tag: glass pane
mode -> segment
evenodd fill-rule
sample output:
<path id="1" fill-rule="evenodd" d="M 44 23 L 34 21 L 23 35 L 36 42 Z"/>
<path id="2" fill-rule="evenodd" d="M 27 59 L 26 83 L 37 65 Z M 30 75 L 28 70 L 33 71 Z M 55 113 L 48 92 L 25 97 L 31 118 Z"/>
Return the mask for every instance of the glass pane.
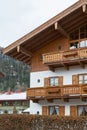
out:
<path id="1" fill-rule="evenodd" d="M 52 115 L 54 110 L 54 107 L 50 107 L 49 110 L 49 115 Z"/>
<path id="2" fill-rule="evenodd" d="M 58 86 L 58 78 L 50 78 L 50 86 Z"/>
<path id="3" fill-rule="evenodd" d="M 83 82 L 81 81 L 79 81 L 79 84 L 83 84 Z"/>
<path id="4" fill-rule="evenodd" d="M 87 84 L 87 80 L 84 80 L 84 84 Z"/>
<path id="5" fill-rule="evenodd" d="M 87 84 L 87 75 L 84 75 L 84 84 Z"/>
<path id="6" fill-rule="evenodd" d="M 55 78 L 55 86 L 58 86 L 58 78 Z"/>
<path id="7" fill-rule="evenodd" d="M 50 78 L 50 86 L 54 86 L 54 78 Z"/>
<path id="8" fill-rule="evenodd" d="M 52 115 L 58 115 L 59 113 L 59 107 L 57 106 L 51 106 L 49 109 L 49 114 Z"/>
<path id="9" fill-rule="evenodd" d="M 83 80 L 83 76 L 81 75 L 79 75 L 79 80 Z"/>
<path id="10" fill-rule="evenodd" d="M 75 40 L 79 38 L 79 30 L 76 30 L 70 34 L 70 40 Z"/>
<path id="11" fill-rule="evenodd" d="M 82 108 L 84 107 L 80 106 L 79 106 L 77 111 L 78 111 L 77 115 L 80 116 L 82 113 Z"/>
<path id="12" fill-rule="evenodd" d="M 86 116 L 87 114 L 87 106 L 79 106 L 78 109 L 78 116 Z"/>
<path id="13" fill-rule="evenodd" d="M 86 41 L 85 45 L 86 44 L 87 47 L 87 41 L 86 39 L 85 43 Z"/>
<path id="14" fill-rule="evenodd" d="M 84 80 L 87 80 L 87 75 L 84 75 Z"/>
<path id="15" fill-rule="evenodd" d="M 85 47 L 85 41 L 81 41 L 80 43 L 80 47 Z"/>
<path id="16" fill-rule="evenodd" d="M 59 107 L 57 106 L 55 106 L 56 114 L 59 115 Z"/>

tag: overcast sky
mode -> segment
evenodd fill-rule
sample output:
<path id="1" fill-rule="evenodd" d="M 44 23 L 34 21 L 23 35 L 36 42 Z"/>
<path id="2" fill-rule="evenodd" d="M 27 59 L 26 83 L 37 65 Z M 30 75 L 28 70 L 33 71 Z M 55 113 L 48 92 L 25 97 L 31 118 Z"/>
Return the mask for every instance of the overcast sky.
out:
<path id="1" fill-rule="evenodd" d="M 0 0 L 0 46 L 5 47 L 12 43 L 13 42 L 17 40 L 29 32 L 37 27 L 62 11 L 71 5 L 78 1 L 79 0 Z"/>

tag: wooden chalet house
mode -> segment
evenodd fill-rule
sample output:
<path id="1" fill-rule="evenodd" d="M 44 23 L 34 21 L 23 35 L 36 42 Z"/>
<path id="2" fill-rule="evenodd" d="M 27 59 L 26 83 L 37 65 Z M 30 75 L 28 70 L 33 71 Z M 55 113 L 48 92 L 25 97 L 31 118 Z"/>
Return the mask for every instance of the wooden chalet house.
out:
<path id="1" fill-rule="evenodd" d="M 66 115 L 66 116 L 71 115 L 79 115 L 77 116 L 83 115 L 87 115 L 87 60 L 87 0 L 80 0 L 74 4 L 70 7 L 65 10 L 51 19 L 34 30 L 18 40 L 9 46 L 3 49 L 3 53 L 24 62 L 30 65 L 31 66 L 30 79 L 30 86 L 31 87 L 26 90 L 27 94 L 27 99 L 31 100 L 30 101 L 30 114 L 34 114 L 38 113 L 44 115 L 50 115 L 57 114 L 61 116 Z"/>

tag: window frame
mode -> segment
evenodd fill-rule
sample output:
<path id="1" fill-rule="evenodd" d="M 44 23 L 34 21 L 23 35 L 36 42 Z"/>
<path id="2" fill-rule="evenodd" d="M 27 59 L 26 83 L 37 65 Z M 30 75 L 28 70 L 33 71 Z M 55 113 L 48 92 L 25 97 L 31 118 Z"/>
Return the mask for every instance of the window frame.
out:
<path id="1" fill-rule="evenodd" d="M 57 77 L 50 77 L 49 80 L 49 84 L 51 87 L 58 86 L 59 82 L 59 76 Z M 53 80 L 53 85 L 51 82 L 52 78 Z M 56 84 L 56 80 L 57 78 L 57 82 Z"/>
<path id="2" fill-rule="evenodd" d="M 85 80 L 85 76 L 87 76 L 87 73 L 83 73 L 85 74 L 78 74 L 78 84 L 83 84 L 87 84 L 87 80 L 86 78 Z M 79 79 L 80 76 L 82 76 L 82 80 L 80 80 Z M 81 83 L 79 82 L 81 81 Z M 86 83 L 85 83 L 85 82 L 86 82 Z"/>
<path id="3" fill-rule="evenodd" d="M 77 116 L 87 116 L 87 105 L 78 105 L 77 108 Z M 82 111 L 85 109 L 86 111 L 86 113 Z"/>
<path id="4" fill-rule="evenodd" d="M 59 115 L 59 109 L 59 105 L 55 105 L 53 106 L 49 106 L 49 111 L 49 115 Z M 52 113 L 50 113 L 51 110 L 50 110 L 52 107 L 53 109 Z M 57 107 L 58 109 L 56 109 Z M 58 111 L 55 111 L 56 110 Z"/>
<path id="5" fill-rule="evenodd" d="M 86 24 L 82 26 L 81 26 L 77 29 L 72 32 L 71 32 L 69 36 L 70 36 L 70 49 L 74 49 L 87 47 L 87 24 Z M 81 42 L 83 42 L 83 43 L 81 46 Z M 83 28 L 83 29 L 82 30 L 82 28 Z"/>

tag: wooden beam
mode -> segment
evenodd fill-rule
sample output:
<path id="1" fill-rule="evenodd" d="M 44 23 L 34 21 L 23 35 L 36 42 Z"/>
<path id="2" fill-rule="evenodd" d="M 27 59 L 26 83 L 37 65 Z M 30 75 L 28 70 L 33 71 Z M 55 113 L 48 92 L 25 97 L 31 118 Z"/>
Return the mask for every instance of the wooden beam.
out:
<path id="1" fill-rule="evenodd" d="M 20 46 L 17 46 L 17 52 L 19 53 L 20 52 L 30 57 L 32 57 L 32 53 L 28 51 Z"/>
<path id="2" fill-rule="evenodd" d="M 82 7 L 82 10 L 84 14 L 86 11 L 86 5 L 85 3 Z"/>
<path id="3" fill-rule="evenodd" d="M 54 72 L 55 72 L 55 68 L 51 66 L 49 66 L 49 70 L 53 71 Z"/>
<path id="4" fill-rule="evenodd" d="M 62 63 L 62 64 L 66 70 L 69 70 L 69 66 L 64 63 Z"/>
<path id="5" fill-rule="evenodd" d="M 85 64 L 83 62 L 79 61 L 79 63 L 82 69 L 83 68 L 84 69 L 85 68 Z"/>
<path id="6" fill-rule="evenodd" d="M 57 30 L 66 37 L 69 38 L 69 36 L 67 32 L 62 28 L 63 27 L 59 25 L 57 21 L 54 25 L 55 29 L 56 30 Z"/>
<path id="7" fill-rule="evenodd" d="M 64 102 L 69 102 L 69 98 L 64 98 L 64 100 L 63 98 Z"/>

